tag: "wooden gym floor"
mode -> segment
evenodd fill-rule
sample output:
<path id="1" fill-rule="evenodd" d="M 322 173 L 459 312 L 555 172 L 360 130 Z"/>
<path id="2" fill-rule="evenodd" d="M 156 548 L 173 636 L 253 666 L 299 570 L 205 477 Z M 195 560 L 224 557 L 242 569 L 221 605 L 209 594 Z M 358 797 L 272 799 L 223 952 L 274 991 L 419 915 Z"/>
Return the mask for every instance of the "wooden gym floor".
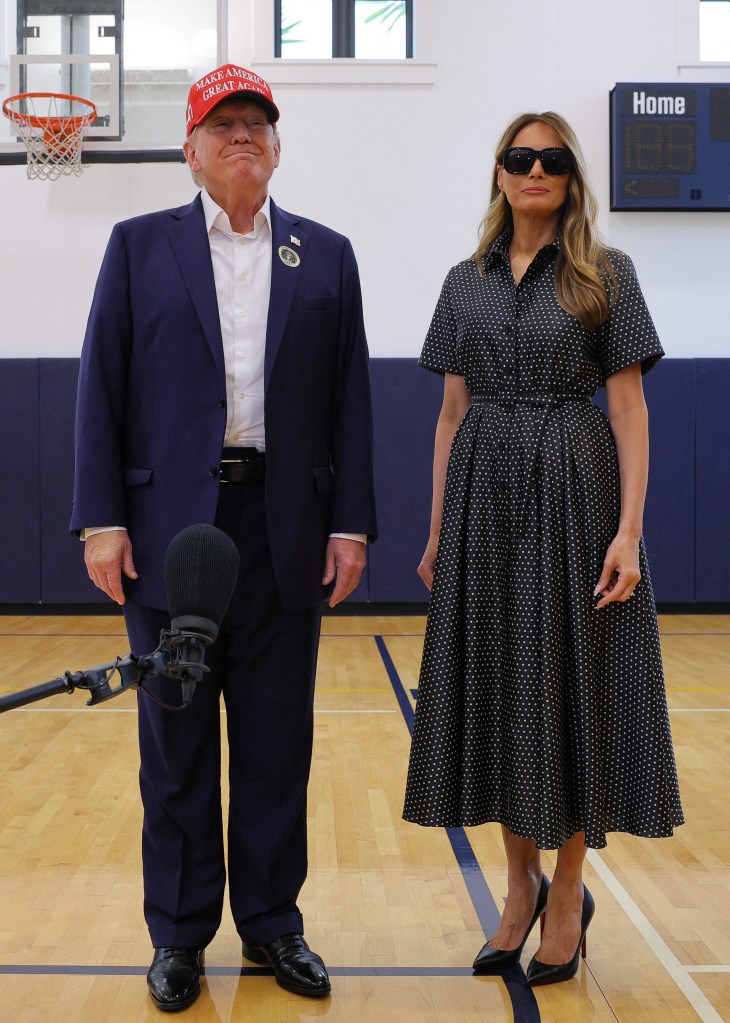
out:
<path id="1" fill-rule="evenodd" d="M 468 965 L 494 925 L 507 885 L 498 827 L 430 831 L 402 822 L 400 814 L 424 621 L 421 617 L 329 617 L 324 620 L 316 703 L 315 749 L 310 804 L 310 875 L 301 899 L 310 943 L 323 955 L 332 975 L 333 997 L 320 1003 L 284 993 L 263 968 L 242 964 L 239 942 L 228 914 L 208 953 L 202 996 L 183 1016 L 187 1023 L 308 1021 L 320 1017 L 328 1023 L 456 1023 L 468 1021 L 669 1023 L 730 1020 L 730 840 L 727 832 L 730 785 L 730 617 L 726 616 L 673 616 L 660 619 L 669 701 L 687 824 L 671 839 L 650 841 L 614 834 L 606 850 L 589 852 L 586 877 L 598 907 L 588 935 L 588 956 L 575 980 L 531 993 L 518 966 L 501 977 L 474 977 Z M 128 692 L 100 707 L 87 708 L 81 690 L 0 715 L 0 1019 L 5 1023 L 136 1023 L 163 1019 L 147 998 L 144 976 L 151 956 L 142 910 L 134 695 Z M 0 617 L 0 695 L 127 653 L 120 617 Z M 525 966 L 537 945 L 537 930 L 528 942 L 522 961 Z"/>

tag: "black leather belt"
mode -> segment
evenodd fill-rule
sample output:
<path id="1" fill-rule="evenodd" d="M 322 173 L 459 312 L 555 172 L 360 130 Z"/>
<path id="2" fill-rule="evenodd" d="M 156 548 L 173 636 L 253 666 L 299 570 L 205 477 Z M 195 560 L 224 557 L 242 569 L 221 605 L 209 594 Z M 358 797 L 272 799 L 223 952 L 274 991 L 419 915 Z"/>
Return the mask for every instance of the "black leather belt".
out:
<path id="1" fill-rule="evenodd" d="M 224 448 L 219 467 L 219 483 L 241 483 L 265 479 L 265 454 L 254 448 Z"/>

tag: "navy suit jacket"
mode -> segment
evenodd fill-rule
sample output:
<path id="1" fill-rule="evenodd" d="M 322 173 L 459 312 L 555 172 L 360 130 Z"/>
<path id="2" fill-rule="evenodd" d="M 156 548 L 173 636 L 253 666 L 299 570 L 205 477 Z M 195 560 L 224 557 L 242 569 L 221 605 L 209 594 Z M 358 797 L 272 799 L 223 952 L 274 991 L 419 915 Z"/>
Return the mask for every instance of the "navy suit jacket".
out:
<path id="1" fill-rule="evenodd" d="M 82 352 L 77 401 L 76 462 L 72 532 L 89 526 L 122 525 L 129 529 L 138 581 L 124 580 L 125 594 L 140 603 L 164 609 L 167 605 L 163 575 L 163 557 L 170 539 L 187 524 L 214 523 L 219 489 L 217 473 L 226 425 L 226 392 L 223 349 L 212 264 L 201 199 L 199 195 L 190 205 L 131 219 L 114 227 L 99 275 Z M 372 431 L 367 351 L 357 267 L 349 240 L 323 226 L 280 210 L 271 202 L 272 274 L 265 357 L 266 502 L 268 533 L 275 575 L 282 601 L 290 610 L 311 606 L 322 598 L 321 580 L 327 535 L 332 532 L 376 533 L 372 461 Z M 283 244 L 300 256 L 299 266 L 288 266 L 277 254 Z"/>

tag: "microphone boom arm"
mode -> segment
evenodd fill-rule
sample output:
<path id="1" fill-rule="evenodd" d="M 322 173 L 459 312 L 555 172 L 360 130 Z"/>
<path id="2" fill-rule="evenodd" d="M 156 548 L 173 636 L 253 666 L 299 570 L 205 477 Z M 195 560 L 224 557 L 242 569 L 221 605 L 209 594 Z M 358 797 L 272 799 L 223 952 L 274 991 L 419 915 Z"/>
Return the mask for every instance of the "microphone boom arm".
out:
<path id="1" fill-rule="evenodd" d="M 185 643 L 199 640 L 199 635 L 179 630 L 166 629 L 162 631 L 158 648 L 150 654 L 137 657 L 131 653 L 112 662 L 74 673 L 67 671 L 61 676 L 33 687 L 10 694 L 0 699 L 0 713 L 42 700 L 53 695 L 64 693 L 71 694 L 76 689 L 85 689 L 89 694 L 88 706 L 99 704 L 110 699 L 156 675 L 164 675 L 181 680 L 183 689 L 183 707 L 190 702 L 195 685 L 209 669 L 203 662 L 202 651 L 199 661 L 182 660 L 179 651 L 185 648 Z M 121 681 L 116 687 L 110 683 L 117 672 Z"/>

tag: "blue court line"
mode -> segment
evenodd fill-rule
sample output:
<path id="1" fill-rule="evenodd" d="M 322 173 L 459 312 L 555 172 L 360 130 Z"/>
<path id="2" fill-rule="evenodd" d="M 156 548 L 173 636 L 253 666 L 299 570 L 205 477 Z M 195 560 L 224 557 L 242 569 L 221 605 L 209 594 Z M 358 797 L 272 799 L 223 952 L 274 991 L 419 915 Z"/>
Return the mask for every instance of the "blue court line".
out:
<path id="1" fill-rule="evenodd" d="M 460 827 L 445 829 L 464 879 L 478 917 L 485 934 L 493 933 L 499 925 L 500 913 L 494 901 L 465 831 Z M 376 635 L 374 638 L 390 680 L 395 695 L 408 728 L 412 735 L 415 716 L 410 700 L 397 672 L 382 635 Z"/>
<path id="2" fill-rule="evenodd" d="M 62 965 L 24 965 L 0 965 L 0 975 L 72 976 L 145 976 L 148 971 L 148 966 Z M 474 972 L 468 967 L 407 967 L 327 966 L 330 976 L 351 977 L 349 976 L 398 977 L 421 976 L 428 977 L 446 977 L 471 976 Z M 225 976 L 244 977 L 267 976 L 274 975 L 270 967 L 203 966 L 201 973 L 208 976 Z"/>
<path id="3" fill-rule="evenodd" d="M 500 915 L 465 831 L 460 827 L 445 829 L 472 902 L 485 935 L 493 933 L 498 926 Z M 498 974 L 504 982 L 511 1001 L 515 1023 L 540 1023 L 539 1009 L 533 992 L 527 983 L 524 971 L 519 964 Z M 382 635 L 375 635 L 374 638 L 390 681 L 395 696 L 409 731 L 412 735 L 415 715 L 405 687 L 399 676 Z M 465 975 L 473 975 L 473 970 L 467 970 Z"/>

